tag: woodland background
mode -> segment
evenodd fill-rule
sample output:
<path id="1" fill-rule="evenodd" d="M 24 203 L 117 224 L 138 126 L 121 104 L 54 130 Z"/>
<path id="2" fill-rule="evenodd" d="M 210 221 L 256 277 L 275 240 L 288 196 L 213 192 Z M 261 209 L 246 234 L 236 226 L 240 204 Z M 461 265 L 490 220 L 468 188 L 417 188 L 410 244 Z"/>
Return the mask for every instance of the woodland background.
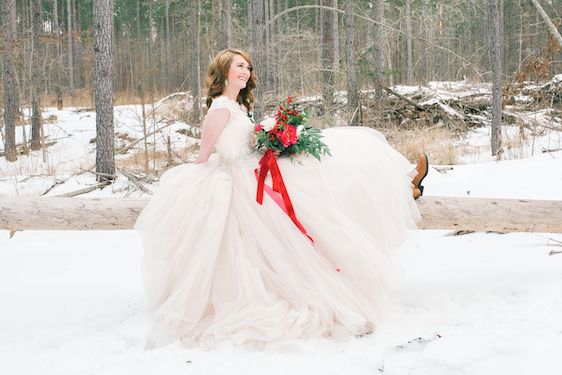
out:
<path id="1" fill-rule="evenodd" d="M 4 122 L 1 135 L 5 143 L 7 160 L 17 159 L 16 145 L 10 136 L 16 123 L 26 122 L 22 108 L 30 108 L 27 121 L 33 125 L 25 140 L 32 150 L 41 148 L 41 107 L 70 106 L 96 107 L 97 114 L 106 119 L 98 123 L 98 130 L 112 128 L 112 116 L 107 115 L 114 104 L 150 103 L 171 93 L 186 92 L 199 99 L 204 95 L 205 72 L 212 56 L 221 49 L 228 47 L 242 48 L 252 53 L 259 80 L 255 113 L 258 119 L 264 112 L 264 105 L 277 102 L 285 96 L 322 96 L 319 113 L 329 125 L 335 120 L 330 116 L 338 107 L 334 102 L 335 92 L 349 92 L 347 122 L 352 125 L 365 124 L 376 126 L 383 123 L 384 103 L 378 106 L 379 111 L 365 118 L 362 107 L 369 101 L 360 94 L 374 89 L 369 99 L 383 99 L 389 95 L 383 88 L 402 84 L 423 85 L 431 81 L 491 82 L 496 70 L 504 98 L 518 83 L 546 81 L 562 69 L 562 54 L 560 45 L 537 10 L 535 0 L 377 0 L 371 1 L 173 0 L 2 0 L 2 31 Z M 558 28 L 562 23 L 562 0 L 541 1 L 542 8 Z M 96 68 L 96 44 L 95 29 L 104 23 L 110 37 L 105 39 L 106 51 Z M 113 131 L 98 135 L 98 149 L 113 150 Z M 202 116 L 201 100 L 196 100 L 185 120 L 197 124 Z M 96 95 L 108 97 L 100 108 L 95 104 L 95 79 L 105 80 L 106 87 Z M 97 168 L 100 173 L 113 174 L 113 168 Z M 112 66 L 110 73 L 99 71 L 104 66 Z M 499 70 L 494 68 L 494 52 L 497 56 Z M 496 115 L 496 122 L 502 122 L 501 115 Z M 499 90 L 497 103 L 502 103 Z"/>
<path id="2" fill-rule="evenodd" d="M 211 56 L 229 45 L 252 51 L 252 1 L 220 0 L 115 0 L 113 37 L 114 85 L 117 103 L 128 103 L 139 99 L 139 87 L 157 97 L 174 92 L 189 90 L 197 73 L 202 81 Z M 384 24 L 381 50 L 384 58 L 383 78 L 387 85 L 463 79 L 491 82 L 491 26 L 487 0 L 388 0 L 384 2 Z M 36 53 L 39 57 L 37 83 L 46 97 L 44 104 L 56 105 L 54 98 L 59 87 L 69 105 L 90 104 L 93 81 L 93 13 L 91 0 L 16 0 L 17 45 L 16 64 L 23 103 L 27 102 L 27 93 L 31 84 L 30 63 Z M 266 29 L 264 67 L 260 82 L 270 92 L 280 95 L 295 93 L 306 95 L 318 93 L 320 89 L 323 27 L 329 27 L 333 35 L 332 60 L 336 89 L 346 89 L 344 16 L 345 1 L 268 1 L 262 1 L 266 23 L 275 18 Z M 534 79 L 548 78 L 562 67 L 562 54 L 533 5 L 527 0 L 503 0 L 502 7 L 504 81 L 510 81 L 523 78 Z M 359 86 L 367 88 L 373 85 L 375 43 L 373 39 L 373 23 L 362 17 L 373 18 L 373 1 L 354 1 L 355 25 L 355 47 L 353 63 L 357 66 Z M 558 27 L 562 22 L 562 0 L 542 1 L 542 6 Z M 34 5 L 40 4 L 40 48 L 33 48 Z M 319 4 L 340 9 L 337 17 L 318 8 L 297 8 Z M 413 61 L 409 71 L 407 51 L 408 34 L 411 35 Z"/>

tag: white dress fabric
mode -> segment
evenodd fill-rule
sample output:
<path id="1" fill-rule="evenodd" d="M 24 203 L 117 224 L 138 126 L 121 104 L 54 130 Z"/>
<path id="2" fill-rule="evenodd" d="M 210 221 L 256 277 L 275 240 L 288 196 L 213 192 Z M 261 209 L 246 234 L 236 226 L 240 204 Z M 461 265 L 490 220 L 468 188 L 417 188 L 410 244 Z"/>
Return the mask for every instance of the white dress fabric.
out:
<path id="1" fill-rule="evenodd" d="M 159 190 L 138 218 L 135 229 L 139 231 L 144 248 L 143 279 L 149 304 L 154 311 L 154 321 L 148 346 L 161 346 L 178 340 L 190 346 L 212 347 L 224 341 L 242 345 L 258 346 L 282 340 L 323 336 L 341 338 L 369 333 L 375 329 L 381 310 L 386 253 L 404 241 L 407 230 L 414 227 L 420 216 L 412 196 L 410 173 L 414 166 L 389 145 L 381 134 L 371 129 L 358 127 L 333 128 L 323 131 L 325 143 L 329 146 L 332 156 L 323 156 L 321 162 L 312 157 L 278 158 L 278 164 L 298 218 L 315 242 L 310 241 L 295 225 L 283 210 L 265 193 L 263 205 L 256 203 L 257 182 L 255 172 L 261 155 L 251 151 L 250 140 L 253 124 L 242 106 L 223 96 L 214 99 L 208 111 L 226 107 L 230 112 L 230 119 L 216 143 L 216 151 L 206 163 L 181 165 L 168 171 L 162 176 Z"/>

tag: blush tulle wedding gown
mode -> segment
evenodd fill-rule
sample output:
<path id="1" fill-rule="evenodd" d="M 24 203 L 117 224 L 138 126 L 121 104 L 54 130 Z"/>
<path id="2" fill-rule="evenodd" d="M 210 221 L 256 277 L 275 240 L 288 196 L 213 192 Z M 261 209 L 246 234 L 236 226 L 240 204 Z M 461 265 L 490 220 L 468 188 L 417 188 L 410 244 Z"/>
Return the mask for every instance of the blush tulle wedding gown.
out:
<path id="1" fill-rule="evenodd" d="M 323 131 L 325 143 L 329 146 L 332 156 L 323 156 L 322 161 L 303 155 L 293 159 L 279 158 L 278 163 L 297 216 L 314 242 L 303 234 L 274 200 L 266 194 L 262 205 L 256 203 L 256 170 L 261 155 L 251 151 L 249 138 L 254 126 L 242 106 L 222 95 L 213 101 L 209 110 L 228 108 L 232 116 L 216 143 L 216 151 L 206 163 L 181 165 L 168 171 L 162 176 L 159 190 L 138 218 L 135 229 L 139 231 L 144 248 L 143 277 L 149 304 L 154 311 L 154 321 L 148 346 L 160 346 L 179 340 L 190 346 L 212 347 L 223 341 L 254 346 L 289 339 L 319 337 L 345 337 L 370 333 L 375 328 L 381 307 L 386 254 L 404 240 L 407 230 L 415 227 L 419 214 L 412 196 L 410 174 L 414 167 L 385 141 L 381 134 L 371 129 L 358 127 L 333 128 Z"/>

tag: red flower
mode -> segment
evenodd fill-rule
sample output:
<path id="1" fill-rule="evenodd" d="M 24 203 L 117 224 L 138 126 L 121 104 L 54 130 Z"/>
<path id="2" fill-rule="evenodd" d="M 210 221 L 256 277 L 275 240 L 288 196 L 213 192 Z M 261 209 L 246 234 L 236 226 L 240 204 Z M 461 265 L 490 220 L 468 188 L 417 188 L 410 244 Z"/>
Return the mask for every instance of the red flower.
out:
<path id="1" fill-rule="evenodd" d="M 258 122 L 255 126 L 255 131 L 258 132 L 262 130 L 263 126 L 259 123 Z"/>
<path id="2" fill-rule="evenodd" d="M 275 130 L 275 134 L 278 139 L 283 145 L 283 146 L 287 147 L 293 144 L 297 143 L 298 139 L 296 128 L 292 125 L 287 125 L 284 131 Z"/>
<path id="3" fill-rule="evenodd" d="M 285 135 L 286 133 L 288 138 L 289 144 L 293 144 L 297 143 L 298 139 L 296 127 L 292 125 L 288 125 L 286 130 L 285 133 Z"/>

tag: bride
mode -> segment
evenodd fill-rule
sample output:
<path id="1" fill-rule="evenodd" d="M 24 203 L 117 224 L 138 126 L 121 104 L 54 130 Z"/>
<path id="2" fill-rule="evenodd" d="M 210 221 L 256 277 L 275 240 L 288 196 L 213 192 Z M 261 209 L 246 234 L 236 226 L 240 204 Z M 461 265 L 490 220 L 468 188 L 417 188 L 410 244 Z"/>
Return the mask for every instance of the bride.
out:
<path id="1" fill-rule="evenodd" d="M 212 59 L 207 75 L 208 91 L 207 100 L 208 112 L 203 122 L 200 151 L 196 164 L 185 164 L 171 169 L 162 176 L 159 190 L 138 218 L 135 229 L 139 231 L 144 248 L 143 275 L 148 301 L 155 313 L 148 346 L 160 346 L 179 340 L 184 344 L 211 347 L 223 341 L 244 345 L 259 346 L 281 340 L 324 336 L 339 338 L 370 333 L 376 328 L 381 309 L 386 254 L 404 240 L 408 228 L 414 228 L 419 215 L 412 193 L 412 165 L 386 142 L 381 134 L 371 129 L 359 127 L 343 127 L 323 130 L 323 139 L 330 149 L 331 156 L 323 156 L 321 162 L 307 155 L 278 159 L 278 164 L 298 218 L 313 241 L 301 232 L 278 203 L 266 195 L 261 206 L 256 201 L 256 169 L 261 156 L 252 150 L 249 139 L 254 127 L 248 113 L 252 108 L 256 79 L 250 56 L 242 50 L 228 49 L 220 52 Z"/>

